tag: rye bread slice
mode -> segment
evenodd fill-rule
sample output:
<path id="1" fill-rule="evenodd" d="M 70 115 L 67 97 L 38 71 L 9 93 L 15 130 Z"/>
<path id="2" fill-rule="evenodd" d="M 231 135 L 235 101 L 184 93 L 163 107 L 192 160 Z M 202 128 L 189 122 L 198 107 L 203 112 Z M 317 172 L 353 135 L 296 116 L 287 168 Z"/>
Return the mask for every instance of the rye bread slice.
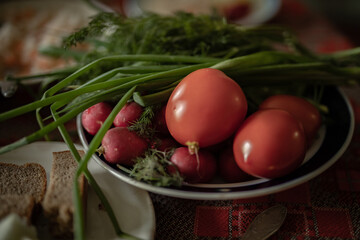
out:
<path id="1" fill-rule="evenodd" d="M 0 163 L 0 195 L 29 195 L 33 197 L 36 204 L 40 203 L 43 199 L 46 191 L 47 183 L 47 178 L 45 169 L 39 164 L 35 163 L 27 163 L 23 165 L 18 165 L 10 163 Z"/>
<path id="2" fill-rule="evenodd" d="M 73 236 L 73 215 L 74 211 L 73 196 L 74 179 L 78 164 L 74 159 L 70 151 L 53 152 L 53 160 L 48 189 L 47 190 L 42 205 L 45 216 L 50 219 L 50 231 L 54 236 L 69 237 Z M 81 191 L 81 195 L 83 199 L 84 207 L 86 207 L 87 191 L 87 182 L 83 174 L 78 180 Z M 84 151 L 79 151 L 80 155 L 84 155 Z"/>
<path id="3" fill-rule="evenodd" d="M 22 195 L 7 194 L 3 195 L 0 195 L 0 220 L 12 213 L 14 213 L 25 219 L 28 224 L 30 225 L 32 221 L 32 216 L 35 204 L 35 199 L 30 195 Z"/>

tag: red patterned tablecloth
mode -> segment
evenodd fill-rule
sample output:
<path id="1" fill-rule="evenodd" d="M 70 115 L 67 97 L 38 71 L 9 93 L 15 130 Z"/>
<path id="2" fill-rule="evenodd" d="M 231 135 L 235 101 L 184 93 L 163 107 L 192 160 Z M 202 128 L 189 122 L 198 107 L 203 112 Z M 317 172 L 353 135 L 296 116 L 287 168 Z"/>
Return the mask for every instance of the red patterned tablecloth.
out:
<path id="1" fill-rule="evenodd" d="M 155 210 L 156 218 L 156 240 L 167 239 L 240 239 L 255 216 L 268 207 L 278 204 L 282 204 L 287 208 L 288 212 L 285 222 L 281 228 L 271 239 L 325 239 L 329 240 L 360 239 L 360 123 L 360 102 L 357 98 L 357 91 L 352 95 L 356 120 L 355 132 L 350 146 L 341 158 L 331 167 L 323 173 L 310 181 L 286 191 L 260 197 L 248 199 L 240 199 L 221 201 L 191 200 L 175 198 L 150 193 Z M 274 23 L 285 24 L 293 28 L 306 45 L 319 52 L 327 52 L 352 47 L 352 43 L 337 31 L 324 19 L 311 13 L 305 6 L 294 0 L 284 0 L 281 11 L 273 20 Z M 32 132 L 37 127 L 35 119 L 31 118 L 24 124 L 23 117 L 12 120 L 8 125 L 0 124 L 0 145 L 4 145 Z M 1 112 L 9 107 L 3 104 L 11 104 L 18 105 L 26 102 L 30 99 L 24 98 L 15 103 L 2 98 L 0 106 Z M 75 130 L 73 122 L 68 125 L 68 129 Z M 19 89 L 18 94 L 26 94 L 25 89 Z"/>

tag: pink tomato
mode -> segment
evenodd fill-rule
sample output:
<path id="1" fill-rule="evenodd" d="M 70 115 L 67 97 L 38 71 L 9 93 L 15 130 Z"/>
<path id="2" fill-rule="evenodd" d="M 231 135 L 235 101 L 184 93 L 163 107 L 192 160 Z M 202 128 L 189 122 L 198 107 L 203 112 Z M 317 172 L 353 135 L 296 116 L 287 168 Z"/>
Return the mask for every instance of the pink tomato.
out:
<path id="1" fill-rule="evenodd" d="M 305 132 L 308 144 L 309 145 L 312 143 L 317 134 L 322 122 L 320 113 L 316 107 L 312 104 L 303 98 L 295 96 L 289 95 L 275 95 L 270 97 L 263 101 L 259 108 L 262 109 L 270 109 L 274 108 L 281 109 L 285 110 L 294 115 L 296 119 L 301 122 Z"/>
<path id="2" fill-rule="evenodd" d="M 247 102 L 244 94 L 240 86 L 233 80 L 217 69 L 206 68 L 192 72 L 179 83 L 172 93 L 168 101 L 165 114 L 166 122 L 171 135 L 180 143 L 184 145 L 194 144 L 200 147 L 206 147 L 220 142 L 224 140 L 234 133 L 244 119 L 247 112 Z"/>
<path id="3" fill-rule="evenodd" d="M 249 174 L 257 177 L 270 178 L 275 178 L 283 176 L 295 170 L 304 160 L 306 149 L 306 138 L 303 128 L 297 119 L 292 115 L 286 111 L 278 109 L 271 109 L 267 110 L 259 110 L 247 118 L 237 132 L 234 139 L 233 148 L 235 159 L 240 168 Z"/>

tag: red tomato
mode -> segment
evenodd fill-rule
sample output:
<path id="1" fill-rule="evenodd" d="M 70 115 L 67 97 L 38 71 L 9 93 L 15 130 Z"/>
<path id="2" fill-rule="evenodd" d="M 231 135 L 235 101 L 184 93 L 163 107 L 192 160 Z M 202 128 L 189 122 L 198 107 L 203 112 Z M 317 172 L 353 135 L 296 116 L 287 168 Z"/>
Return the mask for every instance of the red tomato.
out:
<path id="1" fill-rule="evenodd" d="M 171 135 L 180 143 L 186 146 L 188 142 L 195 142 L 201 147 L 213 145 L 224 140 L 234 133 L 245 117 L 247 110 L 247 102 L 244 94 L 240 86 L 233 80 L 217 69 L 206 68 L 195 71 L 186 76 L 177 86 L 172 93 L 168 101 L 165 114 L 166 122 Z"/>
<path id="2" fill-rule="evenodd" d="M 216 170 L 216 160 L 214 156 L 208 152 L 204 150 L 199 150 L 198 155 L 190 153 L 188 147 L 178 147 L 174 152 L 170 160 L 177 168 L 180 173 L 188 183 L 206 183 L 210 181 L 215 176 Z M 169 166 L 169 172 L 173 172 L 174 168 Z"/>
<path id="3" fill-rule="evenodd" d="M 306 150 L 306 143 L 305 134 L 301 125 L 291 114 L 286 111 L 278 109 L 270 109 L 268 110 L 260 110 L 247 118 L 241 126 L 236 134 L 234 139 L 233 148 L 235 159 L 239 167 L 250 175 L 266 178 L 274 178 L 284 176 L 297 168 L 301 164 L 304 159 Z"/>
<path id="4" fill-rule="evenodd" d="M 309 146 L 314 139 L 321 125 L 321 116 L 317 108 L 312 104 L 306 100 L 302 98 L 296 96 L 288 95 L 275 95 L 268 98 L 260 105 L 260 109 L 267 109 L 276 108 L 285 110 L 294 115 L 296 119 L 301 122 L 305 132 L 308 144 Z"/>

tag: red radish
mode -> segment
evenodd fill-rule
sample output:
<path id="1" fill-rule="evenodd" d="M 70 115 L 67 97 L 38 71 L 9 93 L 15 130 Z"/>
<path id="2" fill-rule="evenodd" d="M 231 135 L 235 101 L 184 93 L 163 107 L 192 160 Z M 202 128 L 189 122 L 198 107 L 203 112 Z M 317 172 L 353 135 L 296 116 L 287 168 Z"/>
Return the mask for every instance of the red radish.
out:
<path id="1" fill-rule="evenodd" d="M 220 175 L 225 181 L 230 183 L 241 182 L 251 179 L 252 177 L 246 173 L 241 169 L 240 169 L 235 160 L 233 152 L 232 146 L 231 146 L 227 148 L 222 152 L 221 153 L 219 157 L 218 167 Z"/>
<path id="2" fill-rule="evenodd" d="M 167 138 L 157 138 L 154 142 L 152 147 L 161 151 L 167 151 L 173 148 L 179 147 L 177 146 L 179 145 L 173 138 L 169 137 Z"/>
<path id="3" fill-rule="evenodd" d="M 116 164 L 120 164 L 128 166 L 132 166 L 134 163 L 134 158 L 138 157 L 144 154 L 148 147 L 147 143 L 144 139 L 140 137 L 134 132 L 130 131 L 125 127 L 116 127 L 108 130 L 103 139 L 102 140 L 102 145 L 100 153 L 103 153 L 105 158 L 109 163 Z"/>
<path id="4" fill-rule="evenodd" d="M 109 104 L 104 102 L 99 102 L 101 103 L 96 104 L 85 110 L 82 114 L 81 121 L 82 121 L 82 125 L 87 132 L 92 135 L 95 135 L 98 131 L 111 112 L 112 108 Z"/>
<path id="5" fill-rule="evenodd" d="M 129 102 L 131 103 L 126 103 L 125 105 L 119 112 L 116 116 L 113 122 L 114 126 L 117 127 L 127 127 L 131 125 L 139 119 L 143 111 L 143 107 L 138 104 L 135 102 Z"/>
<path id="6" fill-rule="evenodd" d="M 166 135 L 170 135 L 169 131 L 166 124 L 165 113 L 166 109 L 166 105 L 164 105 L 160 110 L 156 112 L 154 119 L 154 124 L 155 130 L 159 132 L 161 134 Z"/>
<path id="7" fill-rule="evenodd" d="M 304 129 L 307 139 L 308 145 L 311 145 L 317 133 L 320 128 L 322 120 L 320 113 L 316 107 L 312 104 L 303 98 L 295 96 L 289 95 L 273 95 L 262 102 L 259 107 L 261 109 L 272 109 L 276 108 L 285 110 L 294 115 L 297 120 L 300 121 Z"/>
<path id="8" fill-rule="evenodd" d="M 186 181 L 190 183 L 206 183 L 212 180 L 215 175 L 216 171 L 216 160 L 213 155 L 208 152 L 204 150 L 199 150 L 198 154 L 190 154 L 188 147 L 178 147 L 174 152 L 170 160 L 177 168 Z M 172 172 L 174 171 L 173 167 L 169 167 L 169 171 Z"/>
<path id="9" fill-rule="evenodd" d="M 234 139 L 233 148 L 235 159 L 239 167 L 244 171 L 253 176 L 267 178 L 276 178 L 286 175 L 300 166 L 304 159 L 306 151 L 306 137 L 302 126 L 298 120 L 291 114 L 285 110 L 277 109 L 268 109 L 266 110 L 260 110 L 254 113 L 246 119 L 237 132 Z"/>
<path id="10" fill-rule="evenodd" d="M 240 86 L 233 80 L 217 69 L 205 68 L 193 72 L 186 76 L 177 86 L 172 93 L 168 101 L 165 115 L 166 119 L 166 123 L 171 134 L 176 140 L 183 145 L 191 145 L 196 147 L 206 147 L 220 142 L 226 139 L 232 135 L 240 125 L 244 119 L 247 112 L 247 102 L 244 94 Z"/>

